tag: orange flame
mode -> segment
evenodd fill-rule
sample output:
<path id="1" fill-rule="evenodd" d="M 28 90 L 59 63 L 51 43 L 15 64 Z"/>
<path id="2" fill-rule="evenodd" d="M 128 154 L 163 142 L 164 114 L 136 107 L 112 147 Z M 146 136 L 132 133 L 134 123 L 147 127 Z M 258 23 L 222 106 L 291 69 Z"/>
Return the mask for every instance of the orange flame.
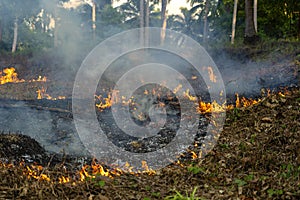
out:
<path id="1" fill-rule="evenodd" d="M 27 169 L 24 173 L 28 178 L 32 178 L 31 177 L 38 180 L 43 180 L 50 181 L 50 177 L 48 175 L 41 173 L 39 175 L 39 172 L 43 170 L 43 167 L 38 165 L 39 166 L 31 165 L 31 169 L 29 166 L 26 166 L 26 170 Z"/>
<path id="2" fill-rule="evenodd" d="M 36 92 L 37 94 L 37 99 L 40 99 L 38 100 L 42 99 L 55 100 L 59 100 L 67 98 L 64 96 L 53 97 L 51 96 L 47 93 L 45 88 L 43 86 L 40 90 L 39 88 Z"/>
<path id="3" fill-rule="evenodd" d="M 15 71 L 15 68 L 11 67 L 12 68 L 7 68 L 3 69 L 3 73 L 1 70 L 0 73 L 0 84 L 10 83 L 10 82 L 14 83 L 23 82 L 26 80 L 22 79 L 18 79 L 18 75 Z"/>

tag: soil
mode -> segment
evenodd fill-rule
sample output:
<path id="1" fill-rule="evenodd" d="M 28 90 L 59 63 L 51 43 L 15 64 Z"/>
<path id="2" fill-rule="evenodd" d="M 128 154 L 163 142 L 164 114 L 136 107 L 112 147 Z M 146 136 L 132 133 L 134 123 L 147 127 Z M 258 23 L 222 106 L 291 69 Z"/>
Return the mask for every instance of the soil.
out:
<path id="1" fill-rule="evenodd" d="M 176 194 L 189 195 L 195 190 L 194 196 L 202 199 L 300 199 L 300 90 L 295 88 L 283 94 L 274 94 L 263 98 L 260 103 L 247 107 L 233 109 L 228 111 L 224 129 L 214 149 L 202 159 L 186 159 L 179 164 L 172 164 L 158 171 L 154 174 L 147 172 L 138 174 L 124 173 L 118 176 L 113 174 L 111 178 L 99 175 L 81 181 L 78 172 L 78 163 L 71 159 L 56 158 L 56 162 L 52 164 L 51 156 L 45 156 L 43 168 L 38 171 L 37 166 L 41 163 L 27 163 L 10 165 L 2 163 L 1 167 L 0 198 L 5 199 L 109 199 L 163 199 L 171 195 L 175 200 Z M 2 135 L 1 142 L 1 156 L 6 158 L 22 155 L 26 152 L 30 155 L 35 152 L 39 155 L 44 154 L 44 150 L 35 142 L 27 137 L 13 134 L 9 135 Z M 59 179 L 62 175 L 71 179 L 69 183 L 59 184 Z M 27 166 L 36 171 L 37 178 L 28 174 Z M 21 155 L 14 151 L 16 145 L 23 145 Z M 47 175 L 51 180 L 42 180 L 41 174 Z"/>
<path id="2" fill-rule="evenodd" d="M 94 166 L 102 162 L 86 157 L 77 157 L 73 155 L 55 154 L 46 151 L 40 144 L 30 137 L 16 133 L 0 134 L 0 199 L 98 199 L 102 200 L 111 199 L 185 199 L 179 196 L 193 196 L 197 199 L 241 199 L 245 200 L 256 199 L 300 199 L 300 90 L 296 86 L 285 92 L 281 93 L 277 92 L 268 96 L 263 96 L 261 101 L 257 104 L 246 107 L 232 109 L 227 111 L 225 124 L 216 145 L 204 158 L 195 158 L 202 157 L 198 147 L 193 149 L 194 153 L 188 152 L 179 161 L 154 172 L 150 170 L 140 173 L 122 172 L 104 165 L 104 172 L 110 172 L 109 177 L 99 173 L 93 174 Z M 19 77 L 29 80 L 40 75 L 49 75 L 49 80 L 69 80 L 60 83 L 48 86 L 48 92 L 54 91 L 53 96 L 64 95 L 70 97 L 72 92 L 73 80 L 66 77 L 73 77 L 76 72 L 76 66 L 71 72 L 69 66 L 60 66 L 60 59 L 54 59 L 50 56 L 39 59 L 30 59 L 26 56 L 1 57 L 0 67 L 14 66 L 20 72 Z M 245 68 L 250 59 L 263 60 L 263 64 L 273 65 L 281 62 L 291 64 L 295 70 L 289 73 L 298 77 L 300 62 L 299 45 L 289 44 L 283 48 L 277 43 L 274 51 L 270 54 L 268 49 L 263 46 L 257 49 L 229 49 L 229 57 L 242 63 L 246 63 Z M 27 97 L 18 92 L 12 99 L 35 99 L 37 86 L 33 83 L 22 83 L 20 87 L 31 88 Z M 14 85 L 2 85 L 1 98 L 8 98 L 15 89 Z M 224 62 L 223 56 L 216 51 L 216 62 Z M 79 172 L 86 172 L 84 179 Z M 63 68 L 63 73 L 56 73 Z M 299 49 L 289 49 L 294 46 Z M 61 183 L 64 179 L 67 183 Z"/>

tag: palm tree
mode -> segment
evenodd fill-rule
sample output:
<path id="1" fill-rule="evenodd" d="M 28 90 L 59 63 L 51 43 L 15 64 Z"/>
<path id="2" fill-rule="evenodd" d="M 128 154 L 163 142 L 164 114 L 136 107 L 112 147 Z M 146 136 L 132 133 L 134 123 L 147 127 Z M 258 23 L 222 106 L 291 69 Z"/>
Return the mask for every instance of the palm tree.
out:
<path id="1" fill-rule="evenodd" d="M 254 17 L 254 11 L 253 7 L 254 3 L 254 0 L 245 0 L 245 33 L 244 42 L 247 44 L 254 44 L 257 40 L 258 38 L 257 33 L 255 28 Z"/>
<path id="2" fill-rule="evenodd" d="M 200 29 L 201 27 L 202 39 L 205 44 L 208 36 L 208 26 L 209 26 L 208 22 L 208 18 L 211 8 L 211 4 L 209 0 L 187 0 L 187 2 L 190 2 L 191 6 L 193 6 L 192 10 L 197 10 L 198 14 L 197 15 L 198 19 L 198 23 L 202 25 L 202 26 L 203 27 L 199 26 Z"/>
<path id="3" fill-rule="evenodd" d="M 146 14 L 146 4 L 148 3 L 142 0 L 129 0 L 124 3 L 120 5 L 117 9 L 123 16 L 126 16 L 125 19 L 124 23 L 128 25 L 131 28 L 136 28 L 141 27 L 141 16 L 142 14 L 144 16 L 143 24 L 144 27 L 146 23 L 144 14 Z M 156 24 L 156 20 L 158 13 L 156 13 L 154 8 L 155 4 L 155 1 L 149 1 L 149 26 L 155 26 Z M 141 7 L 143 7 L 144 8 L 141 15 L 140 9 L 141 11 Z M 141 2 L 144 2 L 143 6 L 141 3 Z"/>
<path id="4" fill-rule="evenodd" d="M 165 43 L 164 42 L 165 37 L 165 33 L 167 25 L 167 4 L 171 1 L 169 0 L 161 0 L 161 28 L 162 26 L 161 35 L 161 44 Z"/>
<path id="5" fill-rule="evenodd" d="M 180 8 L 181 10 L 182 15 L 171 15 L 168 19 L 168 23 L 172 29 L 183 33 L 189 36 L 194 38 L 198 36 L 197 30 L 199 26 L 198 27 L 197 14 L 197 9 L 194 7 L 189 10 L 186 8 Z"/>
<path id="6" fill-rule="evenodd" d="M 238 0 L 234 0 L 234 9 L 233 14 L 232 27 L 231 42 L 231 44 L 234 44 L 235 34 L 236 19 L 237 13 L 237 8 Z"/>

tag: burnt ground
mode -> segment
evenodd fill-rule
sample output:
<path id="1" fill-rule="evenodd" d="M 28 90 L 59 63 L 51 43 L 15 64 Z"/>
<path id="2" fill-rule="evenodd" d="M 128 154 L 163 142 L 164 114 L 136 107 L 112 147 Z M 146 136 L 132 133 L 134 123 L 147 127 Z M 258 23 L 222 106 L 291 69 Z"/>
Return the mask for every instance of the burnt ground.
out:
<path id="1" fill-rule="evenodd" d="M 18 158 L 17 146 L 31 156 L 38 155 L 36 162 L 44 158 L 43 169 L 36 169 L 36 179 L 32 175 L 28 177 L 28 171 L 26 164 L 18 165 L 18 161 L 11 165 L 1 165 L 0 199 L 7 199 L 144 199 L 163 199 L 171 195 L 173 199 L 180 199 L 178 194 L 189 195 L 195 190 L 194 196 L 200 199 L 300 199 L 300 89 L 293 89 L 284 95 L 276 94 L 264 98 L 258 104 L 243 108 L 236 108 L 227 112 L 226 122 L 222 133 L 214 149 L 203 159 L 186 159 L 179 164 L 174 164 L 157 171 L 155 175 L 143 174 L 133 174 L 127 173 L 109 178 L 99 175 L 93 178 L 89 178 L 81 182 L 77 169 L 79 162 L 65 157 L 56 157 L 49 155 L 45 156 L 43 148 L 33 140 L 25 136 L 17 135 L 1 135 L 1 156 L 3 161 Z M 60 184 L 58 180 L 62 175 L 71 179 L 69 183 Z M 37 179 L 42 173 L 50 177 L 50 181 Z"/>
<path id="2" fill-rule="evenodd" d="M 192 159 L 190 154 L 181 160 L 181 164 L 172 164 L 150 175 L 146 173 L 138 174 L 124 173 L 119 176 L 113 175 L 112 179 L 100 175 L 80 181 L 79 171 L 84 164 L 91 164 L 92 158 L 50 153 L 45 150 L 42 145 L 31 138 L 17 133 L 0 134 L 0 178 L 0 199 L 145 199 L 182 199 L 179 194 L 189 197 L 194 190 L 194 196 L 200 199 L 300 199 L 300 91 L 296 88 L 284 96 L 275 94 L 265 98 L 258 104 L 245 108 L 236 108 L 227 112 L 226 123 L 219 139 L 213 150 L 203 159 Z M 242 48 L 222 49 L 211 56 L 223 72 L 230 75 L 225 83 L 228 90 L 239 88 L 242 91 L 249 91 L 248 86 L 257 86 L 255 91 L 249 93 L 257 93 L 262 86 L 268 88 L 270 81 L 277 80 L 273 86 L 278 87 L 287 80 L 297 80 L 300 62 L 299 43 L 291 44 L 282 43 L 264 44 L 254 49 Z M 19 77 L 28 80 L 36 78 L 40 75 L 47 75 L 51 82 L 45 83 L 19 83 L 17 89 L 22 91 L 26 89 L 27 93 L 16 92 L 16 87 L 12 84 L 1 85 L 0 95 L 1 99 L 34 100 L 37 95 L 36 90 L 43 86 L 47 88 L 47 92 L 55 97 L 59 95 L 70 97 L 73 84 L 72 79 L 76 73 L 76 63 L 71 68 L 63 64 L 63 58 L 43 55 L 38 58 L 34 56 L 29 59 L 27 55 L 7 56 L 1 55 L 0 64 L 2 68 L 9 66 L 15 67 L 19 73 Z M 250 68 L 251 76 L 261 74 L 254 82 L 247 82 Z M 69 178 L 71 182 L 62 184 L 58 182 L 62 176 Z M 232 66 L 234 70 L 227 70 L 228 66 Z M 275 68 L 264 68 L 264 66 L 274 66 Z M 239 78 L 241 71 L 244 75 Z M 61 80 L 69 80 L 62 83 Z M 7 128 L 3 126 L 1 130 Z"/>

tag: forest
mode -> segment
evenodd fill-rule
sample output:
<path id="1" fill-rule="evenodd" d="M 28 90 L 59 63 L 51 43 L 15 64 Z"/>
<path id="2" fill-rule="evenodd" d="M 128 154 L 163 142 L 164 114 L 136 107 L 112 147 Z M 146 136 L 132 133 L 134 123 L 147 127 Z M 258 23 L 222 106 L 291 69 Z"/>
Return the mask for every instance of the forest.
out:
<path id="1" fill-rule="evenodd" d="M 273 40 L 282 40 L 295 41 L 299 39 L 300 35 L 300 2 L 296 0 L 286 0 L 282 1 L 274 0 L 259 1 L 255 0 L 236 1 L 232 0 L 215 0 L 211 1 L 197 0 L 187 0 L 191 8 L 187 9 L 185 3 L 180 9 L 180 14 L 167 14 L 169 0 L 164 1 L 152 0 L 147 1 L 129 0 L 117 6 L 113 6 L 114 2 L 109 0 L 81 1 L 64 1 L 28 0 L 20 4 L 18 0 L 7 1 L 1 0 L 0 5 L 0 46 L 2 52 L 24 52 L 46 50 L 65 45 L 64 43 L 77 42 L 84 49 L 92 48 L 94 44 L 96 44 L 113 35 L 122 31 L 143 26 L 158 27 L 163 27 L 181 32 L 191 37 L 202 44 L 207 43 L 207 45 L 228 45 L 233 42 L 236 45 L 242 45 L 246 43 L 254 44 L 254 40 L 258 40 L 262 42 Z"/>
<path id="2" fill-rule="evenodd" d="M 174 200 L 238 199 L 243 200 L 270 199 L 300 199 L 300 0 L 44 0 L 0 0 L 0 199 L 92 199 L 149 200 L 155 199 Z M 150 42 L 154 44 L 151 48 L 141 48 L 136 43 L 146 46 Z M 153 37 L 147 30 L 153 30 L 158 38 Z"/>

